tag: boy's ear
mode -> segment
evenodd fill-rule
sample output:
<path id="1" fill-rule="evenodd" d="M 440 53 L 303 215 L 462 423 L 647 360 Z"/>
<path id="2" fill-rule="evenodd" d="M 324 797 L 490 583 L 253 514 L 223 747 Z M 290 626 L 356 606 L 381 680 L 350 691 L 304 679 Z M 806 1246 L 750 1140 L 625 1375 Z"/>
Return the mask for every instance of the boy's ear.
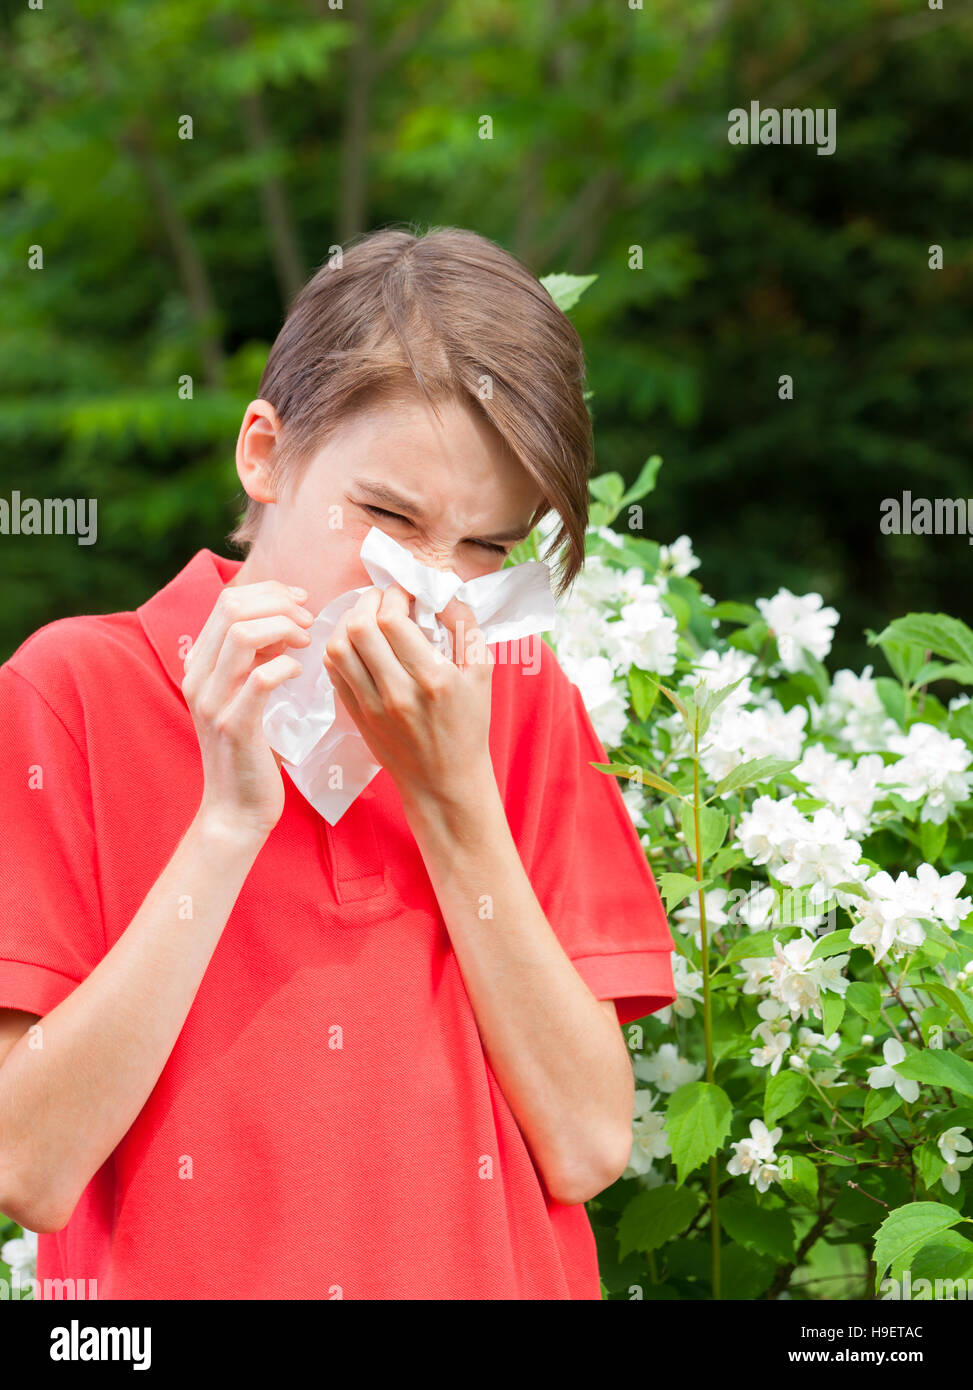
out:
<path id="1" fill-rule="evenodd" d="M 242 486 L 250 498 L 258 502 L 274 502 L 277 495 L 269 480 L 269 465 L 282 423 L 274 407 L 262 398 L 248 404 L 242 421 L 236 448 L 236 467 Z"/>

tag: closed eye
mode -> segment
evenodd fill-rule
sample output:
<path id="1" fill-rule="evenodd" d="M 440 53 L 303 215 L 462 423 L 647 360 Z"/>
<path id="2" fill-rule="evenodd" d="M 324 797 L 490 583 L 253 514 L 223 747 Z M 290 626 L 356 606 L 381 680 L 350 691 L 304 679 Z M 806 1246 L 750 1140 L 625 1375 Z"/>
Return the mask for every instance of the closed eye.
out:
<path id="1" fill-rule="evenodd" d="M 370 504 L 360 504 L 364 510 L 377 516 L 401 521 L 412 524 L 409 518 Z M 467 543 L 479 546 L 504 557 L 508 554 L 507 548 L 501 544 L 478 540 L 472 540 Z"/>

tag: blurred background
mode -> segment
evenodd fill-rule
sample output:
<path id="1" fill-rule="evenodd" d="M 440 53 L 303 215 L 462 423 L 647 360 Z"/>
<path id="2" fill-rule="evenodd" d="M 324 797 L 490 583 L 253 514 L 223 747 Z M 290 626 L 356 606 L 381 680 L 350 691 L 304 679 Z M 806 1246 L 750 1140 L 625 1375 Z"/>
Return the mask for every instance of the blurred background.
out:
<path id="1" fill-rule="evenodd" d="M 688 532 L 703 563 L 695 575 L 718 601 L 817 590 L 842 613 L 833 654 L 838 666 L 875 661 L 862 633 L 912 608 L 973 617 L 967 536 L 883 536 L 879 508 L 883 497 L 972 497 L 973 7 L 958 0 L 932 11 L 923 0 L 600 0 L 75 0 L 70 9 L 0 0 L 5 77 L 0 98 L 0 496 L 98 498 L 98 543 L 82 547 L 72 536 L 0 537 L 0 660 L 41 624 L 66 614 L 135 608 L 205 545 L 225 555 L 241 497 L 232 459 L 242 415 L 293 295 L 339 242 L 382 225 L 470 227 L 500 242 L 540 277 L 555 271 L 599 276 L 572 313 L 588 356 L 599 470 L 634 476 L 650 453 L 665 458 L 644 531 L 665 544 Z M 836 108 L 837 148 L 729 145 L 727 113 L 756 99 L 762 105 Z M 780 375 L 794 377 L 794 400 L 778 399 Z M 943 247 L 943 269 L 929 269 L 931 245 Z M 179 397 L 182 375 L 193 377 L 192 400 Z M 43 248 L 43 269 L 28 268 L 33 246 Z"/>

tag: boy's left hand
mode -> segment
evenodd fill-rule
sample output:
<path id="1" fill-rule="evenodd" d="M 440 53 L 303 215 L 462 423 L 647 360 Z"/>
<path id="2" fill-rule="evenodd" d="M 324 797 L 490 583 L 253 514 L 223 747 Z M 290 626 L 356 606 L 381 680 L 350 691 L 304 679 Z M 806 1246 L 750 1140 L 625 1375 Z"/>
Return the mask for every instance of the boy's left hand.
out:
<path id="1" fill-rule="evenodd" d="M 476 800 L 476 789 L 483 775 L 493 776 L 488 744 L 493 657 L 469 608 L 454 598 L 439 617 L 453 639 L 453 661 L 441 654 L 409 615 L 409 595 L 395 583 L 385 590 L 370 587 L 343 616 L 326 644 L 323 662 L 329 676 L 375 759 L 390 772 L 405 801 L 434 800 L 456 805 Z"/>

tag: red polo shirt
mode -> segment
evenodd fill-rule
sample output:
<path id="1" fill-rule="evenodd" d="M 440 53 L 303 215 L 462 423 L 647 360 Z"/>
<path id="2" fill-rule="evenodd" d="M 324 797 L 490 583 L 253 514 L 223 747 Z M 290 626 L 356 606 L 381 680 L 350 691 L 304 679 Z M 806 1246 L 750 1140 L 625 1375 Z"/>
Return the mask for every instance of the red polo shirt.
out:
<path id="1" fill-rule="evenodd" d="M 450 939 L 394 783 L 383 769 L 332 829 L 285 776 L 286 806 L 239 895 L 169 1059 L 136 1121 L 88 1186 L 64 1230 L 39 1236 L 37 1278 L 97 1279 L 98 1298 L 599 1299 L 595 1240 L 583 1205 L 563 1206 L 550 1197 L 488 1062 Z M 202 549 L 168 585 L 135 612 L 65 618 L 38 630 L 0 670 L 0 747 L 5 841 L 0 876 L 0 1005 L 45 1014 L 66 997 L 118 941 L 199 808 L 203 779 L 197 739 L 181 689 L 182 657 L 239 564 Z M 493 674 L 490 747 L 511 830 L 539 902 L 567 955 L 598 999 L 615 999 L 622 1024 L 672 1003 L 671 937 L 655 886 L 616 781 L 587 765 L 607 759 L 579 696 L 546 644 L 540 672 L 498 663 Z"/>

